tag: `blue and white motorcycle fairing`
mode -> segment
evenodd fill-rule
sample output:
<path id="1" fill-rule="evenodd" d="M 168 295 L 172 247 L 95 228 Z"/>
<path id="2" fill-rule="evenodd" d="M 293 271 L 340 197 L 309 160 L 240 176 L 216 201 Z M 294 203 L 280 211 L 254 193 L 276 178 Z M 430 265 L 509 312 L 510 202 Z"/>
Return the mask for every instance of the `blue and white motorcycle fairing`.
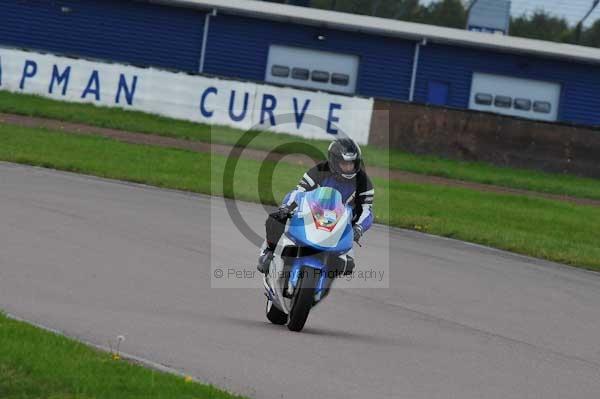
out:
<path id="1" fill-rule="evenodd" d="M 263 279 L 268 300 L 267 313 L 272 305 L 289 316 L 293 311 L 299 281 L 308 271 L 316 275 L 312 307 L 320 302 L 327 294 L 334 278 L 346 269 L 348 255 L 352 256 L 353 237 L 352 220 L 352 208 L 342 202 L 342 195 L 332 187 L 320 187 L 312 191 L 297 194 L 295 201 L 297 207 L 286 226 L 285 232 L 276 246 L 269 273 Z"/>

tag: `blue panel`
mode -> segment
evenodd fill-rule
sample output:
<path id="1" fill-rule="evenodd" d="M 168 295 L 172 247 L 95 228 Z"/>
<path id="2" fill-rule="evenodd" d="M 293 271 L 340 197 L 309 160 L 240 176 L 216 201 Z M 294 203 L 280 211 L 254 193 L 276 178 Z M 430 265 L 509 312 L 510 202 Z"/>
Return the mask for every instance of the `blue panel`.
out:
<path id="1" fill-rule="evenodd" d="M 499 53 L 490 51 L 435 44 L 430 44 L 421 48 L 421 55 L 415 93 L 415 102 L 427 103 L 429 81 L 447 81 L 452 89 L 449 94 L 447 105 L 459 108 L 468 108 L 473 72 L 479 72 L 503 75 L 521 78 L 556 82 L 562 85 L 561 101 L 559 115 L 560 121 L 585 124 L 600 125 L 600 67 L 581 63 L 563 61 L 554 59 L 546 59 L 523 55 Z"/>
<path id="2" fill-rule="evenodd" d="M 269 45 L 274 44 L 303 47 L 312 49 L 359 55 L 360 61 L 357 94 L 403 100 L 408 100 L 414 48 L 414 43 L 409 41 L 327 29 L 220 14 L 211 18 L 210 29 L 205 65 L 205 72 L 213 74 L 259 81 L 264 81 Z M 324 35 L 326 39 L 322 41 L 317 40 L 317 35 Z"/>
<path id="3" fill-rule="evenodd" d="M 428 94 L 427 103 L 435 105 L 447 105 L 448 101 L 449 89 L 449 85 L 444 82 L 434 81 L 430 81 L 428 87 Z"/>
<path id="4" fill-rule="evenodd" d="M 203 13 L 190 9 L 160 6 L 137 1 L 95 0 L 66 0 L 62 1 L 37 0 L 33 1 L 2 1 L 0 16 L 0 45 L 8 45 L 14 47 L 43 50 L 56 53 L 111 60 L 138 65 L 164 67 L 196 72 L 198 68 L 203 31 L 204 17 Z"/>
<path id="5" fill-rule="evenodd" d="M 2 2 L 0 10 L 0 44 L 72 55 L 110 60 L 138 65 L 163 67 L 193 72 L 198 70 L 204 23 L 204 12 L 195 9 L 151 4 L 144 1 L 120 0 L 20 0 Z M 399 100 L 408 100 L 415 42 L 400 39 L 229 15 L 220 14 L 212 18 L 204 71 L 211 74 L 263 82 L 270 44 L 304 47 L 312 49 L 357 55 L 361 58 L 356 94 Z M 414 98 L 418 102 L 444 103 L 451 107 L 468 108 L 473 72 L 480 72 L 561 83 L 562 87 L 559 121 L 600 125 L 600 66 L 567 61 L 431 43 L 422 47 Z M 445 82 L 449 90 L 445 93 L 443 88 L 432 82 Z M 319 35 L 325 36 L 325 40 L 316 40 Z"/>

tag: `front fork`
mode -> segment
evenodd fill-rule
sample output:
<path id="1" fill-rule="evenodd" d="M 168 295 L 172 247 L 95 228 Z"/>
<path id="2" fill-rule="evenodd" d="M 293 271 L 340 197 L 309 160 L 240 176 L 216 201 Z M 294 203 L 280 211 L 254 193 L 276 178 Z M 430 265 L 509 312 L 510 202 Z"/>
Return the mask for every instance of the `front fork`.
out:
<path id="1" fill-rule="evenodd" d="M 327 295 L 331 284 L 331 280 L 328 276 L 326 265 L 321 267 L 322 268 L 314 267 L 299 263 L 292 266 L 289 279 L 288 279 L 284 293 L 287 298 L 293 298 L 303 269 L 305 273 L 315 273 L 319 276 L 315 289 L 315 303 L 317 303 Z"/>

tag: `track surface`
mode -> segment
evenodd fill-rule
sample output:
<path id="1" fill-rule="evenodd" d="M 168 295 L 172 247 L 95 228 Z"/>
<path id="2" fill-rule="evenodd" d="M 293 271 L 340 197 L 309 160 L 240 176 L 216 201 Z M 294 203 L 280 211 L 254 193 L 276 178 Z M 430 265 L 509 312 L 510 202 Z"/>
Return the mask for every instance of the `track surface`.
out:
<path id="1" fill-rule="evenodd" d="M 212 219 L 213 262 L 252 263 L 257 250 L 243 239 L 231 224 L 222 204 L 212 207 L 210 198 L 46 170 L 0 163 L 0 307 L 11 313 L 102 345 L 122 333 L 127 337 L 122 350 L 176 368 L 220 387 L 257 398 L 486 398 L 558 398 L 598 398 L 600 391 L 600 275 L 450 240 L 399 230 L 391 231 L 392 265 L 389 289 L 337 290 L 311 314 L 304 333 L 297 334 L 267 323 L 263 316 L 264 301 L 257 280 L 256 289 L 210 289 L 210 227 Z M 376 259 L 386 231 L 376 226 L 358 251 L 360 259 Z M 266 212 L 257 205 L 239 204 L 245 218 L 259 230 Z"/>

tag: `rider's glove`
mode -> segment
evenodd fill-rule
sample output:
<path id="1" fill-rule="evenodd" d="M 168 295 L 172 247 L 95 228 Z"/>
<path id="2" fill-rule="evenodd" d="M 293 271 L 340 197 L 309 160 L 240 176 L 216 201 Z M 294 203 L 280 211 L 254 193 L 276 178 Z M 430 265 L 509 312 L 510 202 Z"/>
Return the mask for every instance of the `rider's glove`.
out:
<path id="1" fill-rule="evenodd" d="M 354 235 L 354 241 L 358 243 L 361 238 L 363 234 L 363 230 L 361 226 L 357 224 L 356 223 L 353 227 Z"/>
<path id="2" fill-rule="evenodd" d="M 275 214 L 276 214 L 276 218 L 280 220 L 284 220 L 290 217 L 295 207 L 291 206 L 287 206 L 283 205 L 285 206 L 281 206 Z"/>

